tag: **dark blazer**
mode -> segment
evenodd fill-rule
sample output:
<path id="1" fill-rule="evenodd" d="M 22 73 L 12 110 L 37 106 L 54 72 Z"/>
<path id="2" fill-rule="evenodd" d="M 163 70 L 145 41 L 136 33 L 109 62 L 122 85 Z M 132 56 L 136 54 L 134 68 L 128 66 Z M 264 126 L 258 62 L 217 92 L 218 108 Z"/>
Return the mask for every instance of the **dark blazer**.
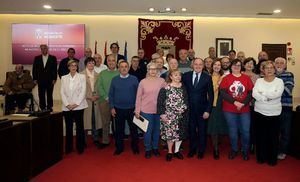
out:
<path id="1" fill-rule="evenodd" d="M 116 62 L 118 66 L 119 60 L 123 59 L 124 61 L 125 59 L 125 57 L 123 55 L 119 54 L 118 54 Z M 106 66 L 107 64 L 107 60 L 108 54 L 105 58 L 104 63 Z"/>
<path id="2" fill-rule="evenodd" d="M 44 68 L 42 55 L 40 55 L 35 57 L 32 70 L 33 80 L 37 80 L 38 84 L 41 85 L 46 85 L 51 84 L 53 80 L 57 80 L 57 59 L 55 56 L 49 55 L 48 58 L 47 62 L 45 67 Z"/>
<path id="3" fill-rule="evenodd" d="M 182 81 L 186 88 L 188 95 L 189 104 L 192 105 L 197 105 L 197 107 L 201 108 L 202 111 L 211 113 L 214 98 L 213 85 L 211 76 L 206 73 L 202 71 L 199 81 L 196 87 L 193 86 L 193 71 L 189 71 L 184 74 L 182 78 Z"/>

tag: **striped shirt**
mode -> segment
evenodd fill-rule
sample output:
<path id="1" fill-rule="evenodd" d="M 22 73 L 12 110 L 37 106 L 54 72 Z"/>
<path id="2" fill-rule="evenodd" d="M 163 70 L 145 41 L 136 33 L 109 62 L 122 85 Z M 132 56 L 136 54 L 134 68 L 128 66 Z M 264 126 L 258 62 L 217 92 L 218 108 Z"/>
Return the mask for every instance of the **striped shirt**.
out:
<path id="1" fill-rule="evenodd" d="M 291 107 L 293 106 L 293 97 L 292 93 L 294 86 L 294 77 L 293 73 L 286 71 L 284 71 L 280 73 L 278 71 L 276 74 L 277 77 L 283 80 L 284 84 L 284 91 L 281 98 L 282 106 L 286 106 Z"/>

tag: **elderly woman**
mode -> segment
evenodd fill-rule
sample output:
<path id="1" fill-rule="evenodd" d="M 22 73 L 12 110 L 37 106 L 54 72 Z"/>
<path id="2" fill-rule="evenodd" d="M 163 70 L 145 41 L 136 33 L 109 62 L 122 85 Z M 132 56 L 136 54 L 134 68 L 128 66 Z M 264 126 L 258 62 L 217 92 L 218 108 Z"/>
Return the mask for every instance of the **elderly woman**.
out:
<path id="1" fill-rule="evenodd" d="M 267 162 L 271 166 L 277 165 L 277 157 L 279 138 L 278 136 L 280 115 L 282 111 L 281 97 L 284 90 L 284 85 L 283 81 L 275 76 L 275 64 L 271 61 L 267 61 L 262 64 L 262 70 L 264 73 L 264 77 L 257 80 L 253 89 L 253 97 L 256 99 L 254 108 L 257 120 L 256 125 L 256 140 L 256 152 L 257 162 L 261 164 Z"/>
<path id="2" fill-rule="evenodd" d="M 160 89 L 164 87 L 165 83 L 164 79 L 160 78 L 158 74 L 158 68 L 156 64 L 152 62 L 147 65 L 147 77 L 140 82 L 137 93 L 136 99 L 135 116 L 140 119 L 140 115 L 149 121 L 148 127 L 146 132 L 144 136 L 144 143 L 146 151 L 144 156 L 148 159 L 151 158 L 151 151 L 153 151 L 154 156 L 160 156 L 158 149 L 159 138 L 160 132 L 160 116 L 157 112 L 157 100 Z"/>
<path id="3" fill-rule="evenodd" d="M 96 91 L 95 86 L 96 81 L 99 75 L 95 70 L 95 59 L 91 57 L 88 57 L 84 62 L 85 66 L 85 70 L 80 73 L 84 74 L 86 77 L 86 99 L 89 107 L 84 110 L 84 125 L 86 133 L 87 135 L 88 130 L 91 130 L 94 144 L 98 147 L 100 146 L 98 133 L 98 129 L 102 128 L 102 125 L 100 112 L 98 104 L 98 101 L 99 97 Z"/>
<path id="4" fill-rule="evenodd" d="M 86 99 L 86 79 L 85 75 L 77 73 L 78 66 L 78 62 L 74 60 L 70 60 L 67 65 L 70 73 L 66 75 L 61 78 L 61 88 L 62 106 L 63 114 L 65 119 L 66 129 L 66 141 L 65 150 L 66 154 L 72 152 L 73 148 L 73 120 L 76 124 L 76 147 L 79 154 L 82 154 L 84 151 L 84 126 L 83 119 L 84 109 L 88 107 Z"/>
<path id="5" fill-rule="evenodd" d="M 225 118 L 227 122 L 231 146 L 231 150 L 228 156 L 230 160 L 234 159 L 238 153 L 238 139 L 239 133 L 241 134 L 242 154 L 243 160 L 249 160 L 248 150 L 249 148 L 250 112 L 249 102 L 251 101 L 252 97 L 251 98 L 252 92 L 253 84 L 250 78 L 246 74 L 241 73 L 242 63 L 239 59 L 234 59 L 231 64 L 231 73 L 223 78 L 220 85 L 220 90 L 223 100 L 223 109 Z"/>
<path id="6" fill-rule="evenodd" d="M 163 140 L 167 141 L 168 149 L 168 153 L 166 156 L 166 161 L 171 161 L 173 154 L 172 148 L 175 142 L 175 146 L 174 157 L 179 159 L 183 159 L 183 155 L 179 151 L 182 140 L 186 138 L 187 134 L 188 116 L 187 110 L 188 106 L 188 100 L 187 93 L 185 88 L 181 82 L 181 74 L 179 70 L 171 70 L 168 76 L 167 81 L 168 85 L 160 90 L 158 97 L 157 105 L 157 109 L 161 119 L 162 123 L 161 132 L 161 136 Z"/>

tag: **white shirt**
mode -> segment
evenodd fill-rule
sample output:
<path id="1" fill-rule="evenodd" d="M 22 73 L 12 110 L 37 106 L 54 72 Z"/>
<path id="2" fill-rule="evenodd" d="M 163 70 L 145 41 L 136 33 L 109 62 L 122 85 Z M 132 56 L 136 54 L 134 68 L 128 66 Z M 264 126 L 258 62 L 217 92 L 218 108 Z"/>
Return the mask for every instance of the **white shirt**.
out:
<path id="1" fill-rule="evenodd" d="M 194 86 L 194 82 L 196 77 L 196 72 L 194 70 L 193 73 L 192 80 Z M 199 80 L 202 72 L 198 73 L 198 82 L 199 84 Z"/>
<path id="2" fill-rule="evenodd" d="M 42 55 L 44 68 L 45 68 L 49 55 L 48 54 L 46 55 Z"/>
<path id="3" fill-rule="evenodd" d="M 266 116 L 276 116 L 280 115 L 282 110 L 281 99 L 282 94 L 284 90 L 284 84 L 282 80 L 280 79 L 275 77 L 275 78 L 272 82 L 268 82 L 263 79 L 265 78 L 258 78 L 254 86 L 252 96 L 255 98 L 256 102 L 255 100 L 254 110 Z"/>
<path id="4" fill-rule="evenodd" d="M 62 110 L 65 111 L 69 111 L 69 110 L 66 106 L 71 105 L 69 104 L 74 104 L 79 105 L 73 110 L 79 110 L 84 109 L 88 107 L 86 99 L 86 79 L 85 75 L 77 73 L 72 77 L 70 73 L 61 78 L 61 88 L 62 106 Z"/>
<path id="5" fill-rule="evenodd" d="M 103 64 L 102 64 L 98 67 L 95 65 L 94 69 L 96 73 L 100 73 L 102 71 L 107 69 L 107 66 Z"/>

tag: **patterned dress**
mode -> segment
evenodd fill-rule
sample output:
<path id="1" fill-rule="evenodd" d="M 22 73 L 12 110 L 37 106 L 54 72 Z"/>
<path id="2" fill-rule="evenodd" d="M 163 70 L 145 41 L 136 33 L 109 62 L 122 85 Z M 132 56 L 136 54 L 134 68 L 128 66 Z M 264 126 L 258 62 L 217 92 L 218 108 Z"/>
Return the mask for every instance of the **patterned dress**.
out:
<path id="1" fill-rule="evenodd" d="M 165 122 L 162 121 L 161 128 L 161 136 L 163 140 L 176 141 L 185 139 L 187 137 L 188 113 L 187 111 L 188 107 L 187 93 L 185 88 L 182 86 L 178 88 L 167 85 L 166 87 L 161 89 L 159 93 L 157 104 L 157 108 L 158 114 L 163 115 L 161 114 L 166 114 L 167 121 Z"/>

